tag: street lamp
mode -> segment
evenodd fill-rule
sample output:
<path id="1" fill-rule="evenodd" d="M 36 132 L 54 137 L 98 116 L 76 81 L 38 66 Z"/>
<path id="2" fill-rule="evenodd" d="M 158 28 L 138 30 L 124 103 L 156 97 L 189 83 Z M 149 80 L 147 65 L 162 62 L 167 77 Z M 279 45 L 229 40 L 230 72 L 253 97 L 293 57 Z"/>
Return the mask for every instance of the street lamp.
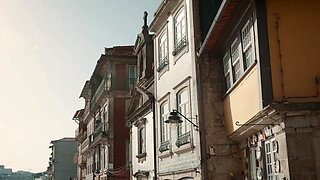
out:
<path id="1" fill-rule="evenodd" d="M 196 119 L 197 121 L 197 116 L 196 114 L 195 118 L 188 118 L 186 117 L 181 113 L 177 110 L 174 109 L 173 111 L 169 113 L 168 119 L 163 122 L 168 123 L 174 124 L 181 123 L 184 121 L 180 118 L 182 117 L 192 124 L 192 125 L 196 128 L 194 129 L 198 131 L 199 129 L 200 128 L 189 119 Z"/>

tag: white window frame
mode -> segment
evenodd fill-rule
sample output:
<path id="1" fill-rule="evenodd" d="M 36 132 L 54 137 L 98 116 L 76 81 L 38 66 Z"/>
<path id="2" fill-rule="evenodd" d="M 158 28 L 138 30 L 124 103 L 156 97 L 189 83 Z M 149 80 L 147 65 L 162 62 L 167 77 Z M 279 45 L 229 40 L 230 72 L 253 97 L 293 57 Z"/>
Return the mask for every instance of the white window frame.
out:
<path id="1" fill-rule="evenodd" d="M 254 40 L 255 42 L 254 33 L 254 29 L 251 15 L 250 17 L 246 22 L 239 32 L 225 52 L 223 58 L 223 66 L 225 79 L 226 89 L 228 91 L 244 74 L 247 69 L 254 64 L 255 56 L 255 51 Z"/>
<path id="2" fill-rule="evenodd" d="M 232 65 L 233 75 L 233 83 L 234 83 L 241 78 L 240 77 L 243 75 L 244 70 L 243 67 L 241 51 L 242 52 L 241 46 L 241 42 L 237 39 L 239 38 L 237 36 L 231 45 L 230 52 Z"/>
<path id="3" fill-rule="evenodd" d="M 190 117 L 190 101 L 189 92 L 187 87 L 183 87 L 177 94 L 177 110 L 186 117 Z M 191 131 L 191 123 L 185 120 L 183 120 L 183 122 L 178 124 L 178 136 L 185 134 Z M 185 98 L 186 96 L 186 99 L 182 99 L 183 97 L 182 98 L 183 93 Z"/>
<path id="4" fill-rule="evenodd" d="M 249 18 L 244 26 L 241 31 L 241 40 L 243 52 L 243 56 L 245 65 L 245 69 L 246 69 L 251 66 L 254 62 L 255 57 L 254 46 L 254 34 L 252 18 Z"/>
<path id="5" fill-rule="evenodd" d="M 186 19 L 185 8 L 183 7 L 181 7 L 176 15 L 174 19 L 174 39 L 175 44 L 182 40 L 183 37 L 186 36 L 186 27 L 187 29 L 186 23 Z"/>
<path id="6" fill-rule="evenodd" d="M 173 28 L 174 34 L 174 49 L 172 53 L 173 56 L 175 56 L 179 54 L 188 44 L 187 37 L 187 24 L 186 7 L 184 6 L 182 6 L 177 12 L 173 19 L 174 23 L 174 30 Z"/>
<path id="7" fill-rule="evenodd" d="M 137 129 L 138 142 L 138 146 L 137 151 L 138 149 L 138 154 L 141 154 L 146 153 L 146 129 L 145 125 L 141 125 L 143 126 L 139 126 Z"/>
<path id="8" fill-rule="evenodd" d="M 274 143 L 277 143 L 275 139 L 276 138 L 272 138 L 264 141 L 265 164 L 266 168 L 266 180 L 274 180 L 278 179 L 278 174 L 275 170 L 276 164 L 276 157 L 277 149 Z"/>
<path id="9" fill-rule="evenodd" d="M 169 104 L 168 100 L 167 100 L 162 103 L 161 102 L 160 109 L 160 142 L 162 143 L 168 141 L 169 141 L 169 124 L 164 122 L 166 120 L 167 120 L 169 113 Z"/>
<path id="10" fill-rule="evenodd" d="M 233 81 L 233 78 L 231 68 L 231 59 L 228 51 L 224 56 L 223 59 L 224 71 L 225 79 L 227 88 L 228 90 L 231 86 Z"/>
<path id="11" fill-rule="evenodd" d="M 166 30 L 159 36 L 158 41 L 158 63 L 157 70 L 158 72 L 162 70 L 168 63 L 169 56 L 168 55 L 168 35 Z"/>

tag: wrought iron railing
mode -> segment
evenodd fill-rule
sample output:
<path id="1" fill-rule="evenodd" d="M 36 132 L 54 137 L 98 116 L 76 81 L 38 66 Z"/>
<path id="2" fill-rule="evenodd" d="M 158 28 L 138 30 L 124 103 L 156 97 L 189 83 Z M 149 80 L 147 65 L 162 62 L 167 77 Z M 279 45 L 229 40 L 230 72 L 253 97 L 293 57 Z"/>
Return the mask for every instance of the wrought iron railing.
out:
<path id="1" fill-rule="evenodd" d="M 159 72 L 165 67 L 168 65 L 168 56 L 166 55 L 163 59 L 159 60 L 158 66 L 156 70 L 158 71 L 156 72 Z"/>
<path id="2" fill-rule="evenodd" d="M 179 41 L 175 43 L 173 52 L 172 53 L 173 56 L 177 55 L 182 49 L 188 45 L 187 39 L 186 36 L 184 36 L 179 40 L 177 40 Z"/>
<path id="3" fill-rule="evenodd" d="M 178 138 L 175 144 L 179 147 L 183 145 L 191 142 L 191 137 L 190 130 L 189 132 L 182 134 L 178 135 Z"/>
<path id="4" fill-rule="evenodd" d="M 83 152 L 87 150 L 89 146 L 89 138 L 84 139 L 86 140 L 81 144 L 81 151 Z"/>
<path id="5" fill-rule="evenodd" d="M 169 145 L 169 141 L 168 140 L 166 141 L 161 142 L 159 149 L 160 152 L 163 152 L 170 149 Z"/>
<path id="6" fill-rule="evenodd" d="M 96 141 L 95 140 L 100 134 L 105 133 L 105 134 L 108 133 L 108 123 L 102 122 L 104 123 L 100 123 L 96 128 L 92 135 L 92 141 Z"/>
<path id="7" fill-rule="evenodd" d="M 136 78 L 111 78 L 105 77 L 103 79 L 98 87 L 94 93 L 94 94 L 91 99 L 90 104 L 91 108 L 95 107 L 95 105 L 101 98 L 104 94 L 105 93 L 112 91 L 128 91 L 134 87 L 136 83 Z"/>

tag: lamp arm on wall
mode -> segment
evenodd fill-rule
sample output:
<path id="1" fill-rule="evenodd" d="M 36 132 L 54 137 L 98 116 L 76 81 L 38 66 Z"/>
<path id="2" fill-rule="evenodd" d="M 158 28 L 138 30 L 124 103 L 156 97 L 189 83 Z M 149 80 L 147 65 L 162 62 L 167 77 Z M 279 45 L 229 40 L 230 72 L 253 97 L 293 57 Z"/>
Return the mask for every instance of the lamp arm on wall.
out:
<path id="1" fill-rule="evenodd" d="M 190 120 L 191 118 L 190 119 L 185 116 L 177 110 L 172 110 L 177 113 L 189 122 L 195 127 L 198 129 L 199 127 L 194 123 Z M 195 119 L 197 120 L 197 114 Z"/>

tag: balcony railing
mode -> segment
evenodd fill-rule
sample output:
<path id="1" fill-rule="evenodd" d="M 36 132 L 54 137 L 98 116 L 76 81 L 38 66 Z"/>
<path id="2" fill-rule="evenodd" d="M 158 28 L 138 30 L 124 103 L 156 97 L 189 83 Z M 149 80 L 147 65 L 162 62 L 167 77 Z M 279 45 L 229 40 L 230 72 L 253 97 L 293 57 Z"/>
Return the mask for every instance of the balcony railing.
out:
<path id="1" fill-rule="evenodd" d="M 182 49 L 188 45 L 188 44 L 186 36 L 183 36 L 182 38 L 175 43 L 173 52 L 172 53 L 173 56 L 177 55 Z"/>
<path id="2" fill-rule="evenodd" d="M 109 133 L 108 124 L 109 123 L 100 123 L 96 128 L 92 135 L 91 134 L 92 138 L 91 136 L 91 141 L 93 145 L 97 143 L 100 140 L 104 138 L 102 137 L 107 137 L 105 136 Z"/>
<path id="3" fill-rule="evenodd" d="M 94 94 L 90 102 L 91 108 L 94 108 L 96 103 L 101 101 L 102 97 L 104 97 L 108 92 L 113 91 L 128 91 L 132 88 L 133 88 L 136 83 L 136 78 L 112 78 L 104 77 Z"/>
<path id="4" fill-rule="evenodd" d="M 81 143 L 83 142 L 86 137 L 86 131 L 82 128 L 79 129 L 79 126 L 75 131 L 75 140 Z"/>
<path id="5" fill-rule="evenodd" d="M 168 140 L 166 141 L 161 142 L 159 149 L 160 152 L 163 152 L 170 149 L 169 142 Z"/>
<path id="6" fill-rule="evenodd" d="M 168 56 L 165 56 L 164 58 L 160 60 L 158 66 L 156 70 L 158 71 L 156 72 L 159 72 L 165 67 L 168 65 Z"/>
<path id="7" fill-rule="evenodd" d="M 178 140 L 176 141 L 176 145 L 179 147 L 183 145 L 191 142 L 191 137 L 190 130 L 189 132 L 182 134 L 181 133 L 178 137 Z"/>
<path id="8" fill-rule="evenodd" d="M 83 153 L 88 150 L 89 146 L 89 138 L 91 137 L 85 139 L 85 140 L 81 145 L 81 149 L 82 153 Z"/>

